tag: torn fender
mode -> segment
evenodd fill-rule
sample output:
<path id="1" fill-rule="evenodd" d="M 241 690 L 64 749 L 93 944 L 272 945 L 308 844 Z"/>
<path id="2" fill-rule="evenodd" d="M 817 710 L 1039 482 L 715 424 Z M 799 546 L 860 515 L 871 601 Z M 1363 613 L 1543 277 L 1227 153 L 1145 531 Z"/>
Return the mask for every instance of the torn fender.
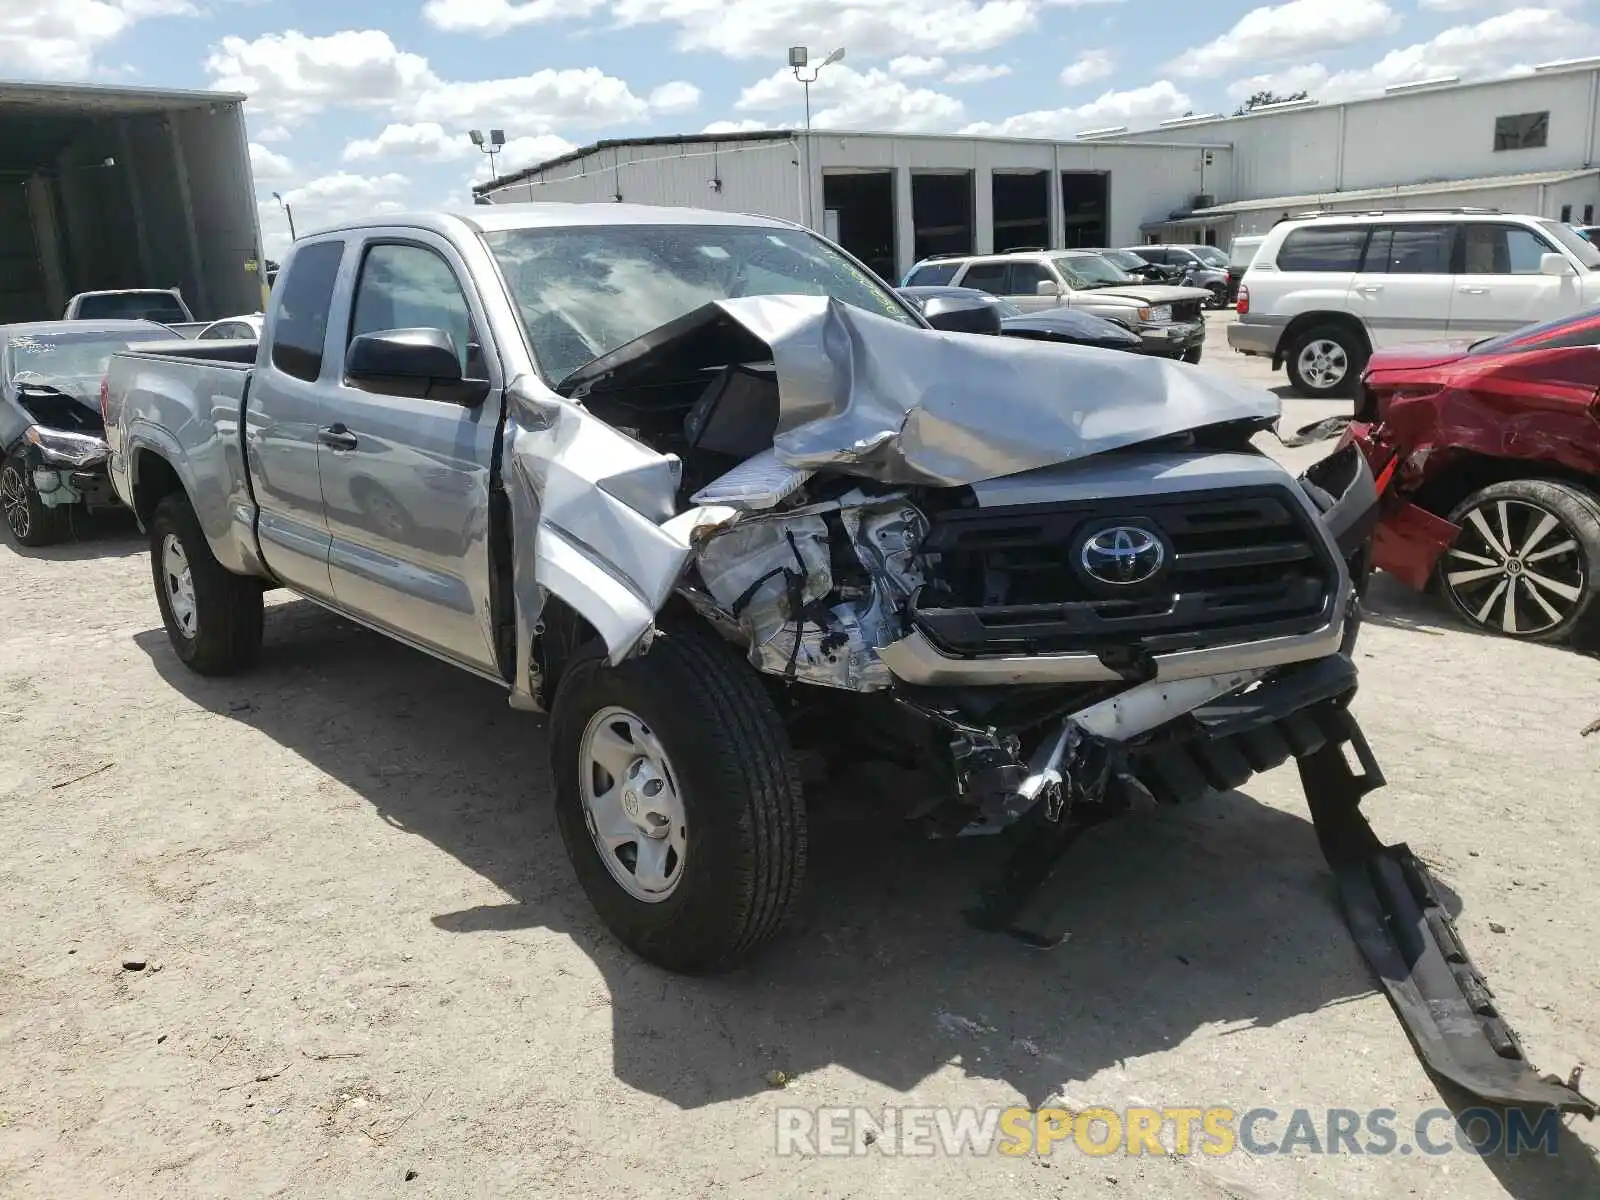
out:
<path id="1" fill-rule="evenodd" d="M 826 297 L 779 295 L 712 301 L 573 371 L 559 386 L 560 393 L 580 398 L 596 388 L 624 389 L 636 381 L 684 380 L 731 363 L 772 363 L 780 398 L 774 449 L 779 463 L 800 470 L 835 470 L 893 485 L 961 486 L 1218 425 L 1240 422 L 1263 430 L 1278 421 L 1281 404 L 1271 393 L 1194 370 L 1186 364 L 1108 350 L 940 332 L 857 309 Z"/>
<path id="2" fill-rule="evenodd" d="M 732 509 L 704 505 L 676 515 L 674 507 L 682 467 L 677 457 L 654 452 L 571 403 L 549 396 L 534 380 L 518 378 L 508 388 L 500 470 L 510 506 L 516 651 L 513 703 L 536 708 L 537 669 L 532 655 L 548 598 L 555 595 L 590 623 L 604 641 L 610 661 L 618 663 L 648 641 L 656 613 L 665 603 L 692 556 L 696 530 L 729 524 L 738 516 Z"/>

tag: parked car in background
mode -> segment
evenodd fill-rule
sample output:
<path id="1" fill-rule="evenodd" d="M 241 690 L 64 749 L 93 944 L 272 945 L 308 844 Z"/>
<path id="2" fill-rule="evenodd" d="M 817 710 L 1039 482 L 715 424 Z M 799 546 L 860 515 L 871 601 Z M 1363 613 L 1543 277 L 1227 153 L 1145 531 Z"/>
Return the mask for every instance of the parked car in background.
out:
<path id="1" fill-rule="evenodd" d="M 900 295 L 923 312 L 929 300 L 942 299 L 964 300 L 993 307 L 997 317 L 995 332 L 1002 335 L 1034 340 L 1139 352 L 1144 347 L 1141 338 L 1122 325 L 1088 313 L 1069 308 L 1054 308 L 1031 313 L 1025 312 L 1008 300 L 974 289 L 954 287 L 911 287 L 898 289 Z"/>
<path id="2" fill-rule="evenodd" d="M 165 289 L 121 289 L 84 292 L 70 297 L 63 320 L 145 320 L 160 323 L 181 336 L 191 337 L 207 323 L 197 321 L 177 288 Z"/>
<path id="3" fill-rule="evenodd" d="M 0 325 L 0 512 L 14 540 L 30 548 L 58 541 L 70 531 L 71 511 L 118 505 L 107 475 L 107 446 L 99 400 L 107 364 L 114 352 L 140 343 L 175 340 L 172 330 L 151 321 L 82 321 Z"/>
<path id="4" fill-rule="evenodd" d="M 908 273 L 904 286 L 944 284 L 981 290 L 1004 298 L 1026 313 L 1065 306 L 1116 322 L 1140 335 L 1145 353 L 1199 363 L 1206 332 L 1202 307 L 1209 294 L 1206 290 L 1140 281 L 1099 254 L 1074 249 L 977 256 L 954 256 L 920 262 Z"/>
<path id="5" fill-rule="evenodd" d="M 1229 304 L 1235 303 L 1241 281 L 1264 239 L 1266 235 L 1242 235 L 1233 239 L 1228 250 L 1227 284 L 1227 300 Z"/>
<path id="6" fill-rule="evenodd" d="M 1227 330 L 1228 343 L 1241 353 L 1270 357 L 1274 368 L 1285 366 L 1295 392 L 1310 397 L 1352 396 L 1373 350 L 1409 343 L 1480 339 L 1573 314 L 1600 303 L 1600 249 L 1559 220 L 1458 209 L 1316 215 L 1279 222 L 1265 237 L 1241 283 L 1237 304 L 1238 319 Z"/>
<path id="7" fill-rule="evenodd" d="M 1109 248 L 1085 247 L 1084 251 L 1101 255 L 1128 274 L 1152 282 L 1176 282 L 1182 275 L 1182 269 L 1150 261 L 1130 251 Z"/>
<path id="8" fill-rule="evenodd" d="M 1357 415 L 1345 438 L 1359 443 L 1380 483 L 1381 521 L 1373 545 L 1374 565 L 1417 589 L 1436 586 L 1459 616 L 1476 628 L 1525 640 L 1556 641 L 1600 631 L 1600 311 L 1593 311 L 1473 343 L 1378 350 L 1365 369 Z"/>
<path id="9" fill-rule="evenodd" d="M 259 341 L 262 332 L 264 316 L 258 313 L 221 319 L 204 326 L 196 336 L 196 340 L 246 340 Z"/>
<path id="10" fill-rule="evenodd" d="M 1572 227 L 1579 235 L 1592 242 L 1600 241 L 1600 226 L 1590 225 Z"/>
<path id="11" fill-rule="evenodd" d="M 1132 246 L 1124 249 L 1148 262 L 1165 266 L 1187 285 L 1206 288 L 1210 294 L 1209 307 L 1223 308 L 1227 302 L 1227 255 L 1215 247 L 1202 245 L 1185 245 L 1167 244 Z"/>

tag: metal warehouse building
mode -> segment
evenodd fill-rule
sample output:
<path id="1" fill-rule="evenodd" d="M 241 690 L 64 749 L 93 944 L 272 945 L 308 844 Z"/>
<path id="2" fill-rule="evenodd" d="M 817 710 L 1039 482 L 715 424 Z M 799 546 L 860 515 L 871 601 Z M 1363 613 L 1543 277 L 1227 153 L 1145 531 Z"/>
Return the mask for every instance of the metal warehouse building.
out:
<path id="1" fill-rule="evenodd" d="M 756 213 L 794 220 L 825 231 L 886 278 L 897 278 L 917 259 L 933 253 L 1003 250 L 1007 248 L 1117 245 L 1138 241 L 1142 226 L 1200 198 L 1208 202 L 1210 181 L 1232 175 L 1227 146 L 1063 142 L 969 137 L 828 132 L 803 133 L 769 132 L 605 141 L 476 189 L 484 202 L 559 201 L 622 201 Z"/>
<path id="2" fill-rule="evenodd" d="M 1600 106 L 1600 59 L 1545 64 L 1522 76 L 1472 84 L 1444 78 L 1396 86 L 1380 96 L 1334 104 L 1294 101 L 1231 117 L 1210 114 L 1167 121 L 1154 130 L 1098 129 L 1063 142 L 959 136 L 777 131 L 604 141 L 475 189 L 481 202 L 616 200 L 759 213 L 802 222 L 825 231 L 887 278 L 900 278 L 914 261 L 929 254 L 1170 241 L 1226 245 L 1233 235 L 1263 232 L 1284 215 L 1314 209 L 1481 207 L 1591 224 L 1600 210 L 1600 167 L 1595 167 Z"/>

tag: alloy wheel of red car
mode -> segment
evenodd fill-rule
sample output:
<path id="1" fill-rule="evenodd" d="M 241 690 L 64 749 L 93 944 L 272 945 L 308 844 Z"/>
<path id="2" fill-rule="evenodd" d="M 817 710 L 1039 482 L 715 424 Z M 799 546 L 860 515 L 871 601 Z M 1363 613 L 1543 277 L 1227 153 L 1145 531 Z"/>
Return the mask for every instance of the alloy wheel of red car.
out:
<path id="1" fill-rule="evenodd" d="M 1440 564 L 1440 576 L 1446 593 L 1461 616 L 1483 629 L 1515 637 L 1543 640 L 1564 633 L 1591 601 L 1589 549 L 1566 504 L 1549 503 L 1551 498 L 1535 493 L 1560 485 L 1522 483 L 1492 487 L 1467 500 L 1450 519 L 1463 530 Z M 1525 494 L 1504 494 L 1514 488 Z"/>

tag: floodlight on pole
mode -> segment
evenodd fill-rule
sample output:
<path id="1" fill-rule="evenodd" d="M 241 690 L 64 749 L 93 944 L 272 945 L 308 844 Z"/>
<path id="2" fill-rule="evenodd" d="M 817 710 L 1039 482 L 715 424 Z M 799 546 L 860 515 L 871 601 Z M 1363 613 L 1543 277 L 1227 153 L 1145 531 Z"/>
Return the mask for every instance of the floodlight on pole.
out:
<path id="1" fill-rule="evenodd" d="M 489 156 L 493 182 L 498 182 L 497 155 L 506 143 L 506 137 L 503 129 L 490 129 L 487 140 L 482 130 L 472 129 L 467 133 L 474 146 Z"/>
<path id="2" fill-rule="evenodd" d="M 802 157 L 805 182 L 802 192 L 804 212 L 802 223 L 808 227 L 812 227 L 811 198 L 811 109 L 809 91 L 811 84 L 817 80 L 822 69 L 843 59 L 845 55 L 845 47 L 834 48 L 816 67 L 809 66 L 809 49 L 804 46 L 791 46 L 789 50 L 789 64 L 797 80 L 802 83 L 804 91 L 805 123 L 805 145 Z"/>
<path id="3" fill-rule="evenodd" d="M 278 203 L 285 213 L 288 224 L 291 237 L 291 242 L 297 240 L 291 206 L 284 200 L 281 194 L 273 191 L 272 196 Z"/>

